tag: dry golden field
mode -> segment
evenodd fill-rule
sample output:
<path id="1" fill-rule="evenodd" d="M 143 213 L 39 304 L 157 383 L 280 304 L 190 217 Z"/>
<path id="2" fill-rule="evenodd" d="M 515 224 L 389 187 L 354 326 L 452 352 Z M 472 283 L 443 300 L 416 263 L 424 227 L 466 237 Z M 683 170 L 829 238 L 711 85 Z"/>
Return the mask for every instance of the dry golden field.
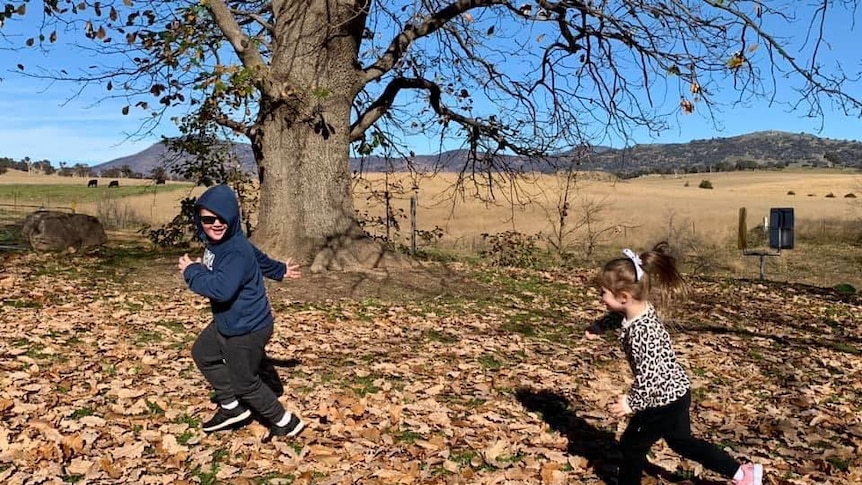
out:
<path id="1" fill-rule="evenodd" d="M 735 247 L 739 208 L 746 207 L 748 215 L 747 226 L 752 231 L 774 207 L 793 207 L 797 226 L 797 250 L 782 252 L 781 258 L 767 258 L 767 273 L 787 274 L 788 279 L 829 285 L 844 281 L 862 288 L 862 260 L 856 246 L 846 252 L 849 259 L 835 259 L 826 250 L 810 251 L 800 236 L 815 237 L 819 231 L 821 242 L 833 242 L 834 231 L 847 227 L 856 232 L 862 216 L 862 172 L 834 170 L 788 170 L 784 171 L 716 173 L 679 176 L 650 176 L 629 180 L 615 180 L 603 174 L 582 174 L 569 193 L 570 206 L 566 223 L 572 228 L 588 214 L 591 218 L 591 229 L 582 228 L 568 235 L 568 249 L 583 253 L 589 233 L 596 234 L 597 254 L 601 248 L 615 252 L 622 246 L 642 249 L 659 240 L 668 238 L 700 246 L 683 248 L 687 251 L 703 250 L 706 245 L 714 252 L 722 252 L 722 270 L 736 276 L 759 277 L 759 258 L 743 257 Z M 482 203 L 471 196 L 476 192 L 486 194 L 486 189 L 470 185 L 453 197 L 454 174 L 442 174 L 427 178 L 412 178 L 406 174 L 371 174 L 356 183 L 356 208 L 373 216 L 384 215 L 383 203 L 371 196 L 374 191 L 382 192 L 388 179 L 392 210 L 402 229 L 390 233 L 407 243 L 402 235 L 409 233 L 409 199 L 414 193 L 417 197 L 417 229 L 428 231 L 440 226 L 445 236 L 435 244 L 441 249 L 463 253 L 474 253 L 488 246 L 481 233 L 495 234 L 510 230 L 527 235 L 553 233 L 559 218 L 558 205 L 562 180 L 554 176 L 544 175 L 510 188 L 495 188 L 495 202 Z M 202 190 L 186 184 L 182 189 L 126 197 L 112 201 L 130 219 L 155 225 L 167 222 L 177 213 L 180 200 L 189 195 L 199 195 Z M 34 175 L 12 171 L 0 176 L 0 184 L 29 185 L 87 184 L 85 179 Z M 98 201 L 77 203 L 78 211 L 97 215 L 103 209 Z M 120 179 L 121 186 L 153 184 L 150 180 Z M 805 276 L 816 273 L 843 274 L 845 269 L 848 276 Z M 709 180 L 714 189 L 698 188 L 702 180 Z"/>
<path id="2" fill-rule="evenodd" d="M 587 212 L 593 212 L 598 227 L 617 226 L 621 244 L 637 244 L 665 236 L 671 227 L 689 230 L 709 240 L 734 239 L 737 231 L 739 208 L 747 208 L 749 227 L 754 227 L 775 207 L 792 207 L 799 224 L 829 220 L 844 221 L 857 220 L 862 214 L 862 205 L 844 195 L 852 193 L 862 198 L 862 173 L 831 171 L 737 172 L 679 176 L 650 176 L 624 181 L 585 177 L 571 190 L 569 218 L 572 225 Z M 552 232 L 559 213 L 556 209 L 561 191 L 561 180 L 552 176 L 542 176 L 533 183 L 523 183 L 520 188 L 521 199 L 535 202 L 524 206 L 510 204 L 506 199 L 508 193 L 500 190 L 497 205 L 487 205 L 468 200 L 457 200 L 453 208 L 452 197 L 442 196 L 452 184 L 454 178 L 445 175 L 419 182 L 417 219 L 420 230 L 441 226 L 451 242 L 467 246 L 474 244 L 478 234 L 514 230 L 527 234 Z M 393 208 L 409 211 L 409 194 L 393 196 Z M 371 208 L 364 197 L 357 197 L 357 209 Z M 702 179 L 709 179 L 714 189 L 702 189 L 698 187 Z M 378 191 L 383 185 L 381 176 L 372 176 Z"/>

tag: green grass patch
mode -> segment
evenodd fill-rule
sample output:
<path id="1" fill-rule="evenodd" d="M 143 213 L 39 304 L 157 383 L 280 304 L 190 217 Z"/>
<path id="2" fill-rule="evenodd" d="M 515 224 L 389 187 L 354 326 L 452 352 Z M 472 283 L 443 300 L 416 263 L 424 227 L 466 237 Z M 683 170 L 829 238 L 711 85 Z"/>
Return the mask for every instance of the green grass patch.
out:
<path id="1" fill-rule="evenodd" d="M 747 352 L 748 357 L 753 361 L 760 361 L 764 360 L 764 357 L 762 353 L 756 349 L 750 348 Z"/>
<path id="2" fill-rule="evenodd" d="M 441 332 L 434 329 L 423 331 L 422 335 L 422 339 L 437 342 L 445 344 L 450 344 L 458 342 L 460 339 L 455 335 L 445 332 Z"/>
<path id="3" fill-rule="evenodd" d="M 260 477 L 252 478 L 253 482 L 258 485 L 268 485 L 273 484 L 276 480 L 278 484 L 289 485 L 295 481 L 296 477 L 291 474 L 285 474 L 273 472 Z"/>
<path id="4" fill-rule="evenodd" d="M 371 375 L 360 377 L 358 376 L 354 377 L 353 381 L 349 386 L 359 397 L 363 397 L 369 394 L 377 393 L 380 389 L 373 383 L 378 377 L 372 374 Z"/>
<path id="5" fill-rule="evenodd" d="M 503 367 L 503 362 L 497 359 L 497 357 L 491 354 L 482 354 L 478 359 L 479 364 L 484 368 L 490 370 L 497 370 Z"/>
<path id="6" fill-rule="evenodd" d="M 96 202 L 108 198 L 118 199 L 143 195 L 153 195 L 158 193 L 188 190 L 189 186 L 182 184 L 148 185 L 131 185 L 109 188 L 104 180 L 105 186 L 94 188 L 90 188 L 86 186 L 87 179 L 81 179 L 81 185 L 57 184 L 19 185 L 0 185 L 0 200 L 10 204 L 31 205 L 49 207 L 72 207 L 76 204 Z"/>
<path id="7" fill-rule="evenodd" d="M 357 311 L 358 317 L 361 321 L 370 322 L 380 313 L 388 308 L 388 305 L 378 300 L 371 298 L 365 299 L 359 302 L 359 308 Z"/>
<path id="8" fill-rule="evenodd" d="M 190 430 L 186 430 L 178 436 L 177 437 L 177 443 L 181 445 L 185 445 L 195 436 L 194 432 Z"/>
<path id="9" fill-rule="evenodd" d="M 164 409 L 160 407 L 157 403 L 146 401 L 146 404 L 148 409 L 151 414 L 156 415 L 164 415 L 165 411 Z"/>
<path id="10" fill-rule="evenodd" d="M 94 415 L 94 410 L 90 408 L 85 407 L 83 408 L 79 408 L 74 411 L 70 416 L 71 419 L 79 419 L 83 417 L 90 416 Z"/>
<path id="11" fill-rule="evenodd" d="M 403 429 L 394 435 L 397 442 L 409 444 L 414 444 L 418 440 L 423 438 L 422 434 L 407 429 Z"/>
<path id="12" fill-rule="evenodd" d="M 509 317 L 507 322 L 502 325 L 502 329 L 508 332 L 521 334 L 525 337 L 534 337 L 537 335 L 538 331 L 533 322 L 535 320 L 535 316 L 530 313 L 517 313 Z"/>
<path id="13" fill-rule="evenodd" d="M 170 330 L 175 333 L 185 333 L 185 328 L 182 321 L 176 320 L 162 320 L 156 322 L 155 321 L 156 325 L 166 328 Z"/>
<path id="14" fill-rule="evenodd" d="M 186 424 L 188 427 L 193 429 L 198 427 L 202 421 L 200 419 L 187 414 L 183 414 L 179 416 L 174 420 L 174 424 Z"/>
<path id="15" fill-rule="evenodd" d="M 40 309 L 44 306 L 38 302 L 33 300 L 19 299 L 4 299 L 0 304 L 0 305 L 20 309 L 32 308 L 33 309 Z"/>
<path id="16" fill-rule="evenodd" d="M 162 341 L 163 337 L 158 332 L 146 330 L 142 330 L 137 333 L 136 338 L 136 344 L 140 346 L 145 345 L 152 343 L 157 343 Z"/>
<path id="17" fill-rule="evenodd" d="M 843 342 L 834 342 L 829 345 L 832 349 L 841 352 L 856 355 L 862 354 L 862 350 L 853 345 Z"/>
<path id="18" fill-rule="evenodd" d="M 511 274 L 501 271 L 474 272 L 474 277 L 479 281 L 505 290 L 510 294 L 518 296 L 526 301 L 533 301 L 539 298 L 546 298 L 552 300 L 564 298 L 573 291 L 572 287 L 563 283 L 553 281 L 528 273 L 519 273 Z"/>

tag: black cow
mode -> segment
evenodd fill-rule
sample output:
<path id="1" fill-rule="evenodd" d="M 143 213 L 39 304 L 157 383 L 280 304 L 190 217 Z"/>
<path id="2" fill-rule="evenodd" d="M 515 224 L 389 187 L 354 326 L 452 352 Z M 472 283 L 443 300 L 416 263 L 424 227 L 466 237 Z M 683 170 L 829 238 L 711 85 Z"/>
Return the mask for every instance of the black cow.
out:
<path id="1" fill-rule="evenodd" d="M 87 187 L 98 187 L 98 180 L 96 179 L 92 179 L 88 181 Z"/>
<path id="2" fill-rule="evenodd" d="M 156 185 L 165 184 L 166 182 L 164 178 L 157 178 L 155 182 Z"/>
<path id="3" fill-rule="evenodd" d="M 119 187 L 119 181 L 115 180 L 109 182 L 109 188 L 115 187 Z"/>

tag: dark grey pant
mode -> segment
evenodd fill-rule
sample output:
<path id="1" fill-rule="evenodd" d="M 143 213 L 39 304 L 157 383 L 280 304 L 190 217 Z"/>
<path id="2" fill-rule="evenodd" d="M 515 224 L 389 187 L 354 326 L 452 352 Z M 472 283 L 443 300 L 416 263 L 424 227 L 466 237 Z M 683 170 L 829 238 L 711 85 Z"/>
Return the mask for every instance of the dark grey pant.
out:
<path id="1" fill-rule="evenodd" d="M 262 382 L 260 375 L 261 364 L 266 359 L 265 348 L 273 333 L 273 326 L 244 335 L 228 337 L 219 333 L 213 321 L 198 336 L 192 347 L 192 356 L 199 369 L 215 391 L 215 401 L 224 404 L 240 399 L 250 408 L 274 424 L 284 416 L 285 410 L 270 387 Z"/>

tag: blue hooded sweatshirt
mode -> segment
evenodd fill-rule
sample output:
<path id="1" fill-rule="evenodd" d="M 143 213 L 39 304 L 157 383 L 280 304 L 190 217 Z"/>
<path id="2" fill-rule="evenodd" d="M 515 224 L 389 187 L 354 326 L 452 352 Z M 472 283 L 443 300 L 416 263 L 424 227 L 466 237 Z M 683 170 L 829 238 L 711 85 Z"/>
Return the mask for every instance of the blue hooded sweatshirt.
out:
<path id="1" fill-rule="evenodd" d="M 224 184 L 210 187 L 198 200 L 195 209 L 194 223 L 196 227 L 207 244 L 201 264 L 190 264 L 183 272 L 184 279 L 192 291 L 210 299 L 211 308 L 218 331 L 225 336 L 242 335 L 263 329 L 273 324 L 272 312 L 266 293 L 263 277 L 281 281 L 286 273 L 286 264 L 270 258 L 250 242 L 242 232 L 239 206 L 233 190 Z M 227 223 L 228 227 L 220 241 L 212 241 L 205 235 L 199 214 L 201 208 L 205 208 Z"/>

